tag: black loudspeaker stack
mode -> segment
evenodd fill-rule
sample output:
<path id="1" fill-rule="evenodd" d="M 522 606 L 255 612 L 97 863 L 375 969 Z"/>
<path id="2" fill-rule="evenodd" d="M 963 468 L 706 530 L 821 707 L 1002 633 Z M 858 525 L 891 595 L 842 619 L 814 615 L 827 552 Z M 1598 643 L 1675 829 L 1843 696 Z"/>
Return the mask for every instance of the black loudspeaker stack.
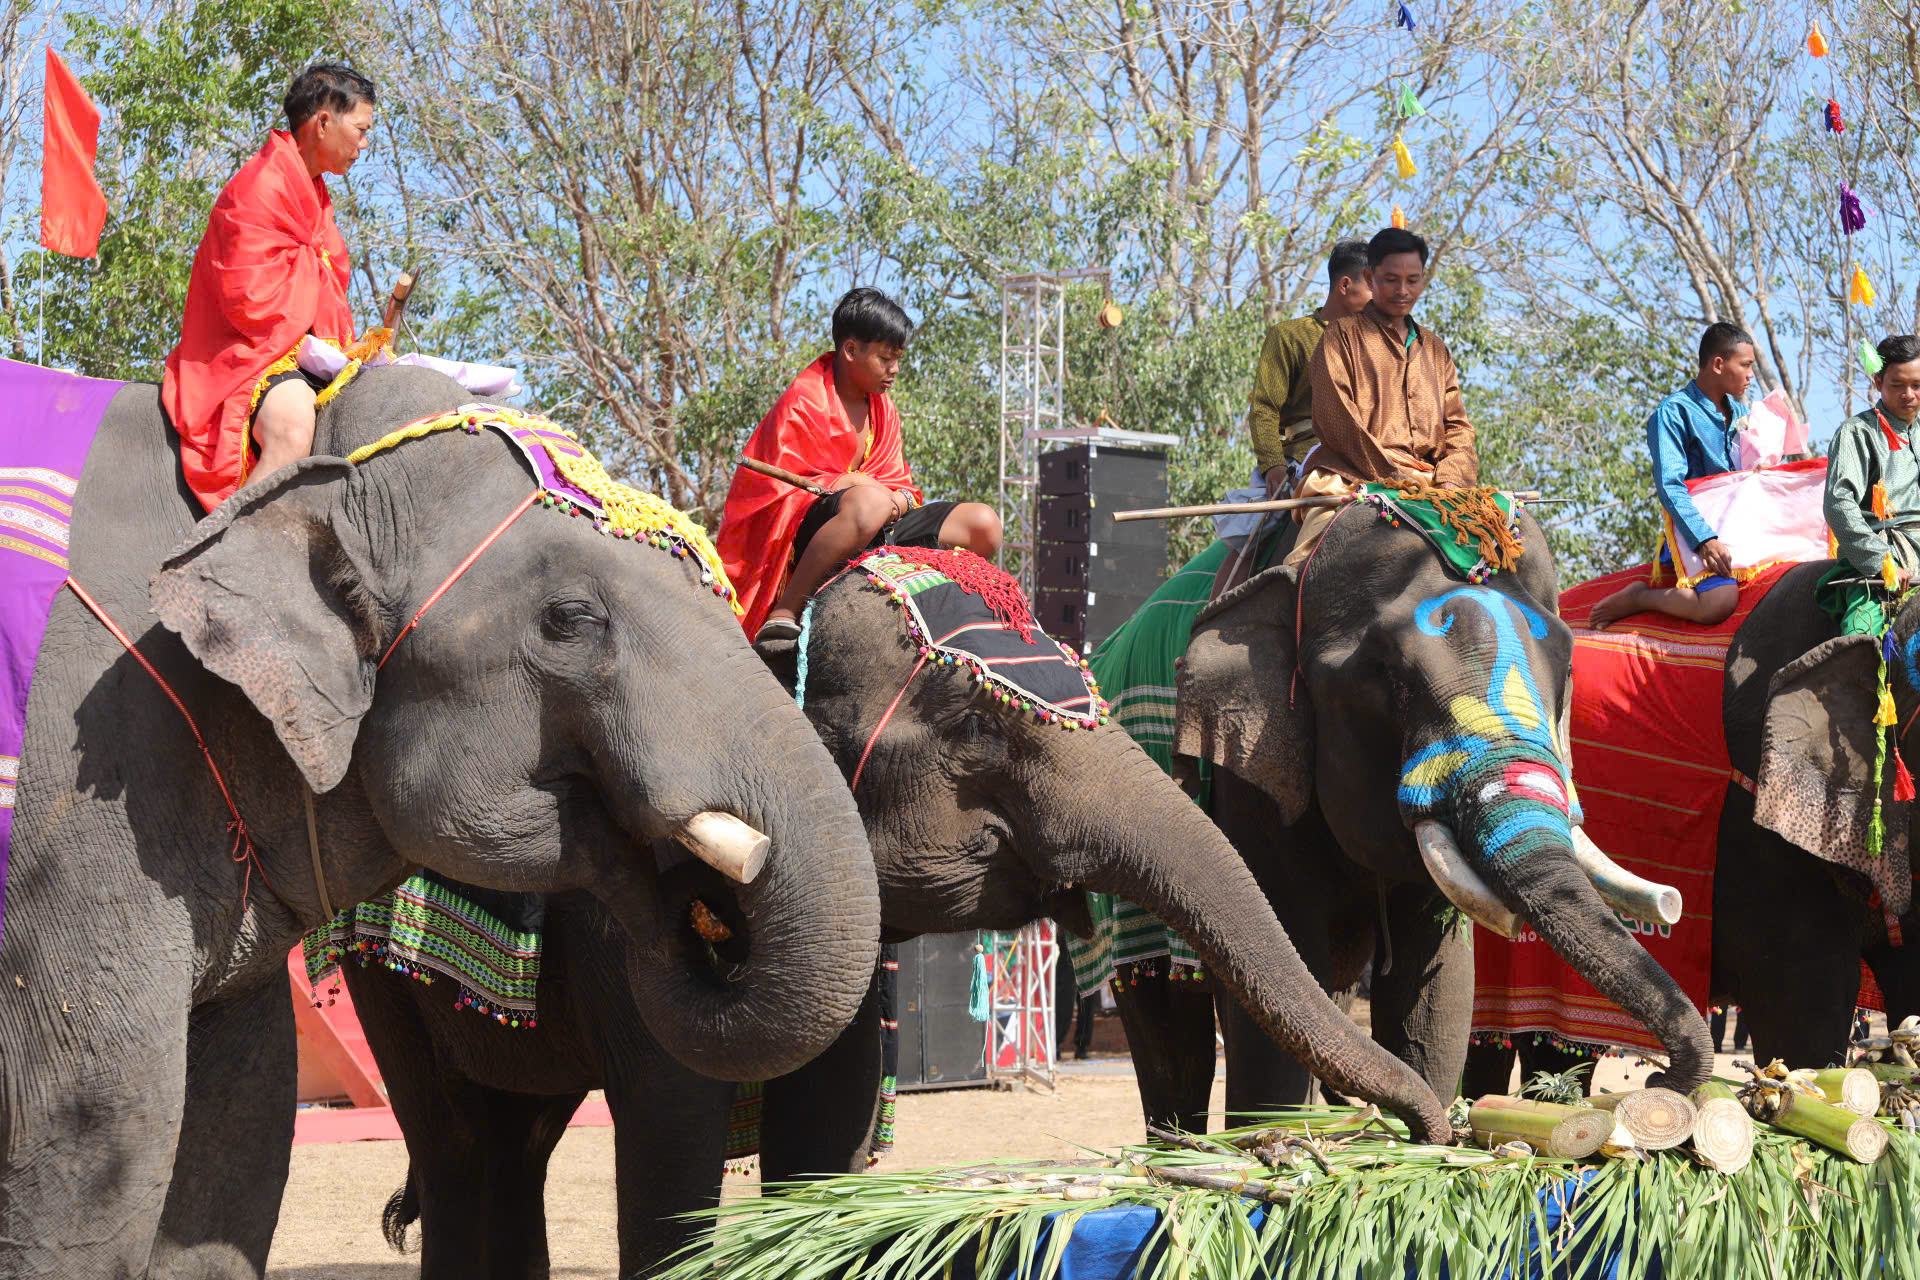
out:
<path id="1" fill-rule="evenodd" d="M 957 1087 L 988 1082 L 984 1060 L 986 1025 L 972 1020 L 969 1010 L 976 933 L 970 932 L 920 936 L 897 946 L 898 983 L 895 1007 L 899 1024 L 898 1088 L 903 1091 Z"/>
<path id="2" fill-rule="evenodd" d="M 1168 552 L 1165 521 L 1153 520 L 1115 522 L 1113 511 L 1168 505 L 1167 455 L 1161 450 L 1119 448 L 1091 443 L 1058 448 L 1039 455 L 1034 583 L 1036 616 L 1046 633 L 1088 654 L 1135 612 L 1166 578 Z"/>

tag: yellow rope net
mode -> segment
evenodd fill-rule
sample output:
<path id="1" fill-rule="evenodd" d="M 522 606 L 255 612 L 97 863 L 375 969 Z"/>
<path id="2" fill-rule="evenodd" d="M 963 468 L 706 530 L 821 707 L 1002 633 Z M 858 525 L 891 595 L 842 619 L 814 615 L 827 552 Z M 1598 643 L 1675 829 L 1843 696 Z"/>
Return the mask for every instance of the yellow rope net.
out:
<path id="1" fill-rule="evenodd" d="M 1497 502 L 1503 491 L 1491 486 L 1457 489 L 1426 486 L 1412 486 L 1399 490 L 1400 498 L 1431 505 L 1443 525 L 1455 533 L 1455 544 L 1463 546 L 1477 545 L 1477 552 L 1490 570 L 1513 571 L 1524 549 L 1522 539 L 1512 526 L 1512 517 Z"/>
<path id="2" fill-rule="evenodd" d="M 644 540 L 655 547 L 694 557 L 702 568 L 702 581 L 724 597 L 738 616 L 744 613 L 711 540 L 695 521 L 663 499 L 614 480 L 572 432 L 544 417 L 508 408 L 471 406 L 415 421 L 347 455 L 354 466 L 401 443 L 457 427 L 473 434 L 486 425 L 501 429 L 523 447 L 539 446 L 546 454 L 557 474 L 600 508 L 597 512 L 582 508 L 593 517 L 598 528 L 617 537 Z M 570 508 L 581 507 L 576 498 L 543 485 L 546 505 Z"/>

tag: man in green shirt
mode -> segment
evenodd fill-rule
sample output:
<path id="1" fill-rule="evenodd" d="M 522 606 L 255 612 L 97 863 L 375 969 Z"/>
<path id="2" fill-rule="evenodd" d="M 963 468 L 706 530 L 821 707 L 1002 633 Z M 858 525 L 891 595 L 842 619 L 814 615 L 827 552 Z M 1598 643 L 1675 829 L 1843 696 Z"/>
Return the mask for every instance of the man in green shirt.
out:
<path id="1" fill-rule="evenodd" d="M 1289 485 L 1289 463 L 1299 463 L 1317 442 L 1312 419 L 1308 363 L 1328 323 L 1363 310 L 1372 294 L 1364 275 L 1367 264 L 1367 241 L 1351 238 L 1335 244 L 1328 262 L 1329 290 L 1325 303 L 1312 314 L 1274 324 L 1268 328 L 1257 368 L 1248 415 L 1248 425 L 1259 473 L 1264 478 L 1269 497 L 1280 497 Z"/>
<path id="2" fill-rule="evenodd" d="M 1920 416 L 1920 337 L 1901 335 L 1885 338 L 1876 348 L 1883 367 L 1872 379 L 1878 402 L 1840 424 L 1831 443 L 1824 502 L 1825 517 L 1838 545 L 1840 564 L 1822 579 L 1817 591 L 1821 605 L 1838 620 L 1845 634 L 1880 634 L 1885 616 L 1873 586 L 1852 581 L 1841 586 L 1835 579 L 1868 577 L 1890 589 L 1904 589 L 1920 576 L 1920 460 L 1916 459 L 1915 419 Z"/>

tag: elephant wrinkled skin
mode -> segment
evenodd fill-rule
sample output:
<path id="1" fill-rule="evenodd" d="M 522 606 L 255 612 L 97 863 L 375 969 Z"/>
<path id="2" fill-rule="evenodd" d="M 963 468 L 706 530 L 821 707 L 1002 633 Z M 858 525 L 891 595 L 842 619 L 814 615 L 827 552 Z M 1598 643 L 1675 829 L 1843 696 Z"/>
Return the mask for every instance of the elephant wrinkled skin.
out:
<path id="1" fill-rule="evenodd" d="M 199 525 L 153 385 L 129 385 L 109 406 L 80 483 L 71 572 L 130 634 L 194 715 L 244 817 L 260 869 L 233 861 L 228 812 L 181 715 L 106 630 L 65 592 L 55 603 L 33 683 L 12 854 L 0 984 L 0 1277 L 258 1276 L 264 1267 L 288 1162 L 294 1111 L 294 1039 L 284 956 L 303 930 L 322 921 L 302 794 L 312 787 L 327 897 L 354 903 L 394 886 L 414 863 L 493 888 L 593 890 L 632 936 L 633 999 L 667 1051 L 714 1074 L 785 1071 L 827 1046 L 864 1000 L 878 945 L 878 898 L 870 851 L 835 764 L 691 564 L 548 511 L 528 511 L 439 600 L 376 676 L 375 662 L 435 588 L 531 490 L 528 467 L 496 433 L 440 432 L 350 464 L 318 456 L 255 481 Z M 656 870 L 651 844 L 709 809 L 734 814 L 774 841 L 768 867 L 751 886 L 704 885 L 750 953 L 731 982 L 716 973 L 687 923 L 687 891 Z M 319 414 L 316 446 L 341 455 L 468 397 L 442 375 L 400 368 L 365 371 Z"/>

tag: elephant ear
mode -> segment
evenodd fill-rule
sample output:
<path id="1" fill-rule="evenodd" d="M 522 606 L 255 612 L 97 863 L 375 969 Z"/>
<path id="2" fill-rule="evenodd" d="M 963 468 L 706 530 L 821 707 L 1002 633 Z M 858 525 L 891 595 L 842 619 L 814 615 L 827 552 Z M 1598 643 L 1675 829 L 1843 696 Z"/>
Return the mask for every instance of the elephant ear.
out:
<path id="1" fill-rule="evenodd" d="M 1889 757 L 1882 780 L 1883 847 L 1879 854 L 1868 853 L 1868 834 L 1874 810 L 1873 768 L 1881 727 L 1874 723 L 1878 700 L 1879 641 L 1870 635 L 1851 635 L 1825 641 L 1775 673 L 1769 684 L 1755 801 L 1755 821 L 1815 856 L 1866 873 L 1880 889 L 1891 911 L 1901 914 L 1912 897 L 1907 846 L 1908 803 L 1892 799 L 1895 765 Z"/>
<path id="2" fill-rule="evenodd" d="M 315 793 L 327 792 L 345 776 L 360 721 L 371 704 L 374 678 L 372 621 L 356 611 L 357 557 L 342 541 L 334 512 L 352 466 L 340 457 L 310 457 L 237 494 L 197 525 L 190 539 L 166 558 L 150 585 L 150 608 L 208 670 L 238 686 L 267 720 Z"/>
<path id="3" fill-rule="evenodd" d="M 1285 822 L 1293 823 L 1304 813 L 1313 792 L 1314 720 L 1305 682 L 1295 682 L 1297 576 L 1293 566 L 1279 566 L 1262 572 L 1206 607 L 1197 617 L 1178 674 L 1174 754 L 1208 760 L 1252 783 L 1275 800 Z"/>

